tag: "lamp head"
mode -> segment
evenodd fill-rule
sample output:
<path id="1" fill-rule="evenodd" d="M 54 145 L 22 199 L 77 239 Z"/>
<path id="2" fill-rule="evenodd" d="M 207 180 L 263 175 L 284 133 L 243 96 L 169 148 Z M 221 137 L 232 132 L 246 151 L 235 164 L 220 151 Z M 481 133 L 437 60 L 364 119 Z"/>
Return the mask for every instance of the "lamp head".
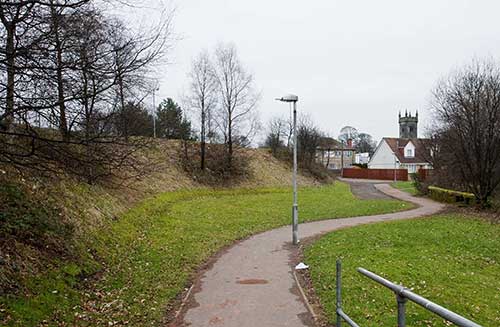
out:
<path id="1" fill-rule="evenodd" d="M 298 100 L 298 96 L 291 94 L 289 94 L 277 99 L 276 100 L 284 102 L 297 102 Z"/>

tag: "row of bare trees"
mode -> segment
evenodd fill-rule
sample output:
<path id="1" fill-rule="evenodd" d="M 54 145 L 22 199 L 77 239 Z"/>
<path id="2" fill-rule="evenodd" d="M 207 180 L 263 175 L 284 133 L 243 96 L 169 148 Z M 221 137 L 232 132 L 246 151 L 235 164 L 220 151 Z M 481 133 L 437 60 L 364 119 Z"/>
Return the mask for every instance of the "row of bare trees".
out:
<path id="1" fill-rule="evenodd" d="M 20 1 L 0 1 L 0 162 L 20 167 L 30 167 L 45 171 L 63 168 L 90 181 L 109 175 L 125 165 L 134 166 L 133 154 L 144 145 L 144 141 L 136 139 L 131 140 L 127 115 L 132 107 L 139 106 L 154 88 L 152 70 L 161 60 L 171 44 L 171 13 L 163 15 L 161 22 L 147 30 L 132 29 L 122 20 L 106 10 L 106 5 L 113 0 L 18 0 Z"/>
<path id="2" fill-rule="evenodd" d="M 321 143 L 322 139 L 326 137 L 326 133 L 322 132 L 310 117 L 300 115 L 297 124 L 297 139 L 298 159 L 299 163 L 303 168 L 310 169 L 315 166 L 317 150 Z M 291 118 L 274 117 L 269 121 L 268 130 L 264 144 L 265 147 L 269 147 L 274 156 L 281 159 L 291 160 L 293 144 L 293 122 Z"/>
<path id="3" fill-rule="evenodd" d="M 190 84 L 186 99 L 188 106 L 194 113 L 193 121 L 197 123 L 199 128 L 200 150 L 200 170 L 206 170 L 207 143 L 215 142 L 224 143 L 224 152 L 227 168 L 231 169 L 233 162 L 236 147 L 249 145 L 259 126 L 257 104 L 260 96 L 256 89 L 254 77 L 245 67 L 239 58 L 236 48 L 233 44 L 219 44 L 212 55 L 207 51 L 201 52 L 193 61 L 189 78 Z"/>

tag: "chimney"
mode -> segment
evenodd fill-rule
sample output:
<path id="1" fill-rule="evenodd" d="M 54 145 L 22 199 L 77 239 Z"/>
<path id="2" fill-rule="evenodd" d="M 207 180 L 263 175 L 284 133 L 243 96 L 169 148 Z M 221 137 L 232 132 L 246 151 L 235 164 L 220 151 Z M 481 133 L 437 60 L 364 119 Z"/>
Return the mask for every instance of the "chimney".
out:
<path id="1" fill-rule="evenodd" d="M 348 139 L 347 142 L 347 146 L 348 148 L 352 148 L 353 146 L 353 140 L 352 139 Z"/>

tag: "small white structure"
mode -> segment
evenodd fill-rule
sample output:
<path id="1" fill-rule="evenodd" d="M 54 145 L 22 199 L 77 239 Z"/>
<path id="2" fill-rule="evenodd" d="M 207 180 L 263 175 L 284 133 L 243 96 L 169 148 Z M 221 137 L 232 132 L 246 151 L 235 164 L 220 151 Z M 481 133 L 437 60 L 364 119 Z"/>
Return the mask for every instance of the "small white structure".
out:
<path id="1" fill-rule="evenodd" d="M 409 173 L 415 173 L 421 169 L 432 169 L 432 165 L 428 161 L 430 154 L 426 146 L 427 140 L 414 138 L 415 139 L 399 138 L 383 138 L 377 147 L 375 152 L 368 163 L 368 168 L 373 169 L 407 169 Z"/>
<path id="2" fill-rule="evenodd" d="M 368 164 L 368 163 L 370 160 L 370 156 L 368 152 L 364 153 L 359 153 L 355 154 L 355 163 L 358 164 Z"/>

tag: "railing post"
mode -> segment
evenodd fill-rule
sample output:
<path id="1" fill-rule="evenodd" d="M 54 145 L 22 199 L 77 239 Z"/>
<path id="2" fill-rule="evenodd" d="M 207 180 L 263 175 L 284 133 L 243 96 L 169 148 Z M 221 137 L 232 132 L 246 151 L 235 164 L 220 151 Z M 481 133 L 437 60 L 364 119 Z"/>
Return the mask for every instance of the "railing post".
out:
<path id="1" fill-rule="evenodd" d="M 407 299 L 404 297 L 396 293 L 396 297 L 398 306 L 398 327 L 406 327 L 406 305 Z"/>
<path id="2" fill-rule="evenodd" d="M 337 320 L 336 327 L 341 327 L 342 321 L 342 319 L 339 313 L 340 312 L 338 311 L 342 309 L 342 305 L 341 286 L 342 288 L 341 279 L 341 260 L 337 260 L 336 263 L 336 312 Z"/>

